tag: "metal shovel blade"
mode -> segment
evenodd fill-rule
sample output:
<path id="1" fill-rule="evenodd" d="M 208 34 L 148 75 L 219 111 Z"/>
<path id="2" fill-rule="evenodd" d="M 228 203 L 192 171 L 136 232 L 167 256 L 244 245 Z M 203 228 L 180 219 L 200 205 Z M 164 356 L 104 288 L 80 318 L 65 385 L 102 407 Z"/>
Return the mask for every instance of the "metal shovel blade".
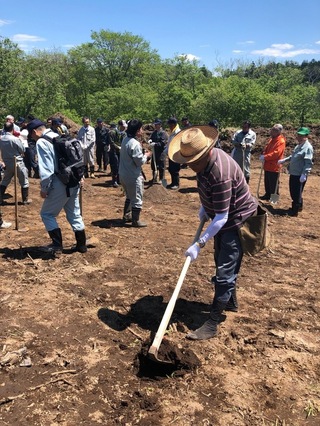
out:
<path id="1" fill-rule="evenodd" d="M 162 179 L 162 184 L 165 189 L 167 186 L 167 180 L 166 179 Z"/>
<path id="2" fill-rule="evenodd" d="M 277 204 L 277 203 L 279 200 L 279 194 L 277 194 L 279 185 L 279 179 L 280 175 L 279 173 L 276 181 L 275 192 L 276 193 L 271 194 L 270 199 L 270 203 L 273 204 Z"/>
<path id="3" fill-rule="evenodd" d="M 274 193 L 275 194 L 271 194 L 270 199 L 270 203 L 273 204 L 277 204 L 279 200 L 279 195 Z"/>

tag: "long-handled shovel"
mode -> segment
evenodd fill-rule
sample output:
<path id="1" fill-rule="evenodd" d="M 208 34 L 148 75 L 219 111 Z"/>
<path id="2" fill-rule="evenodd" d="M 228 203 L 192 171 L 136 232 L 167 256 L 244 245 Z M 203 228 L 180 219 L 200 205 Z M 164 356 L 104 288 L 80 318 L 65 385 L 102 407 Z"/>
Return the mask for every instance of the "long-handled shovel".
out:
<path id="1" fill-rule="evenodd" d="M 167 181 L 166 177 L 165 179 L 166 167 L 166 154 L 164 158 L 164 163 L 163 176 L 161 182 L 164 188 L 166 188 L 168 184 Z M 165 153 L 161 154 L 164 155 L 164 154 Z"/>
<path id="2" fill-rule="evenodd" d="M 158 359 L 158 351 L 161 343 L 169 322 L 174 309 L 175 305 L 177 299 L 185 277 L 189 266 L 191 262 L 191 257 L 187 255 L 184 265 L 177 283 L 173 293 L 167 306 L 159 327 L 156 334 L 152 344 L 148 351 L 148 355 L 152 360 L 164 363 L 170 363 L 170 361 L 165 361 Z M 205 222 L 207 219 L 203 218 L 200 223 L 193 241 L 195 242 L 198 240 Z"/>
<path id="3" fill-rule="evenodd" d="M 259 197 L 259 193 L 260 187 L 262 176 L 263 168 L 264 164 L 262 161 L 261 167 L 259 179 L 257 189 L 257 191 L 256 195 L 258 199 Z"/>
<path id="4" fill-rule="evenodd" d="M 15 229 L 18 230 L 19 230 L 18 216 L 18 204 L 17 185 L 17 160 L 15 155 L 14 160 L 14 191 L 15 209 Z"/>
<path id="5" fill-rule="evenodd" d="M 270 203 L 273 204 L 277 204 L 279 200 L 279 196 L 278 191 L 279 184 L 280 172 L 279 173 L 276 181 L 274 193 L 270 195 Z"/>
<path id="6" fill-rule="evenodd" d="M 15 156 L 14 158 L 14 190 L 15 210 L 15 230 L 19 231 L 20 232 L 25 232 L 29 231 L 29 228 L 27 227 L 19 228 L 18 211 L 18 201 L 17 182 L 18 181 L 17 174 L 17 167 L 18 169 L 17 160 Z"/>
<path id="7" fill-rule="evenodd" d="M 153 145 L 152 147 L 152 159 L 154 168 L 153 177 L 153 183 L 158 183 L 158 171 L 156 162 L 155 149 Z"/>
<path id="8" fill-rule="evenodd" d="M 245 173 L 245 147 L 242 147 L 242 172 Z"/>
<path id="9" fill-rule="evenodd" d="M 83 189 L 82 184 L 80 184 L 79 195 L 79 199 L 80 213 L 82 217 L 83 215 Z"/>

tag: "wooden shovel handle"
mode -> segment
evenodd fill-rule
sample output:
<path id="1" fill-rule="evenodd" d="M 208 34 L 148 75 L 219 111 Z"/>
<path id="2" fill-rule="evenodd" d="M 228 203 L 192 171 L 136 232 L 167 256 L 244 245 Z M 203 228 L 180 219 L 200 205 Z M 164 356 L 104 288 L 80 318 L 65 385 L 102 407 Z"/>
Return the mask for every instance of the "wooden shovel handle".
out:
<path id="1" fill-rule="evenodd" d="M 15 155 L 14 160 L 14 188 L 15 206 L 15 229 L 17 230 L 19 229 L 18 216 L 18 203 L 17 184 L 17 159 Z"/>
<path id="2" fill-rule="evenodd" d="M 159 327 L 156 334 L 152 344 L 148 352 L 156 358 L 157 358 L 157 353 L 161 343 L 169 322 L 174 309 L 175 305 L 177 299 L 185 277 L 189 266 L 191 262 L 191 257 L 187 256 L 174 291 L 167 306 Z M 193 243 L 195 243 L 199 238 L 203 227 L 206 220 L 207 219 L 203 218 L 200 223 L 195 236 Z"/>
<path id="3" fill-rule="evenodd" d="M 152 153 L 152 157 L 153 165 L 155 170 L 154 171 L 156 178 L 157 181 L 158 179 L 158 173 L 156 161 L 155 148 L 154 146 L 151 147 Z"/>
<path id="4" fill-rule="evenodd" d="M 258 184 L 257 191 L 256 195 L 259 200 L 259 193 L 261 181 L 262 175 L 264 164 L 264 162 L 262 162 L 261 166 L 259 179 Z"/>

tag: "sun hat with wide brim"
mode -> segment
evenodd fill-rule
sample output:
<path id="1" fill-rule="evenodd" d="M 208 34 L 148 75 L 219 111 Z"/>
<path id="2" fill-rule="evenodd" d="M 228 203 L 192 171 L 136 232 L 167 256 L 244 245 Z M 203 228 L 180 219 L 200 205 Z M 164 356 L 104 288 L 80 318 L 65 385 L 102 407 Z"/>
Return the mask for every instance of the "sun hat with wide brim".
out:
<path id="1" fill-rule="evenodd" d="M 192 126 L 182 130 L 174 136 L 174 138 L 169 142 L 168 155 L 171 160 L 177 163 L 184 164 L 192 163 L 198 160 L 209 151 L 215 144 L 218 138 L 218 132 L 216 128 L 206 125 L 201 125 L 197 126 Z"/>

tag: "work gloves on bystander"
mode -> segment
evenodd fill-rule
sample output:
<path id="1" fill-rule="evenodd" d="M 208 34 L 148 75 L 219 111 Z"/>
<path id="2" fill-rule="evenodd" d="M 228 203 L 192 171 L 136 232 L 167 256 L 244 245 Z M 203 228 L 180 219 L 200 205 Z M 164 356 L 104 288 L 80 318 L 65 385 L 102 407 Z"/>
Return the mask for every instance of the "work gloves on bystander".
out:
<path id="1" fill-rule="evenodd" d="M 306 182 L 307 178 L 308 177 L 304 174 L 301 174 L 300 178 L 300 182 L 302 183 Z"/>

